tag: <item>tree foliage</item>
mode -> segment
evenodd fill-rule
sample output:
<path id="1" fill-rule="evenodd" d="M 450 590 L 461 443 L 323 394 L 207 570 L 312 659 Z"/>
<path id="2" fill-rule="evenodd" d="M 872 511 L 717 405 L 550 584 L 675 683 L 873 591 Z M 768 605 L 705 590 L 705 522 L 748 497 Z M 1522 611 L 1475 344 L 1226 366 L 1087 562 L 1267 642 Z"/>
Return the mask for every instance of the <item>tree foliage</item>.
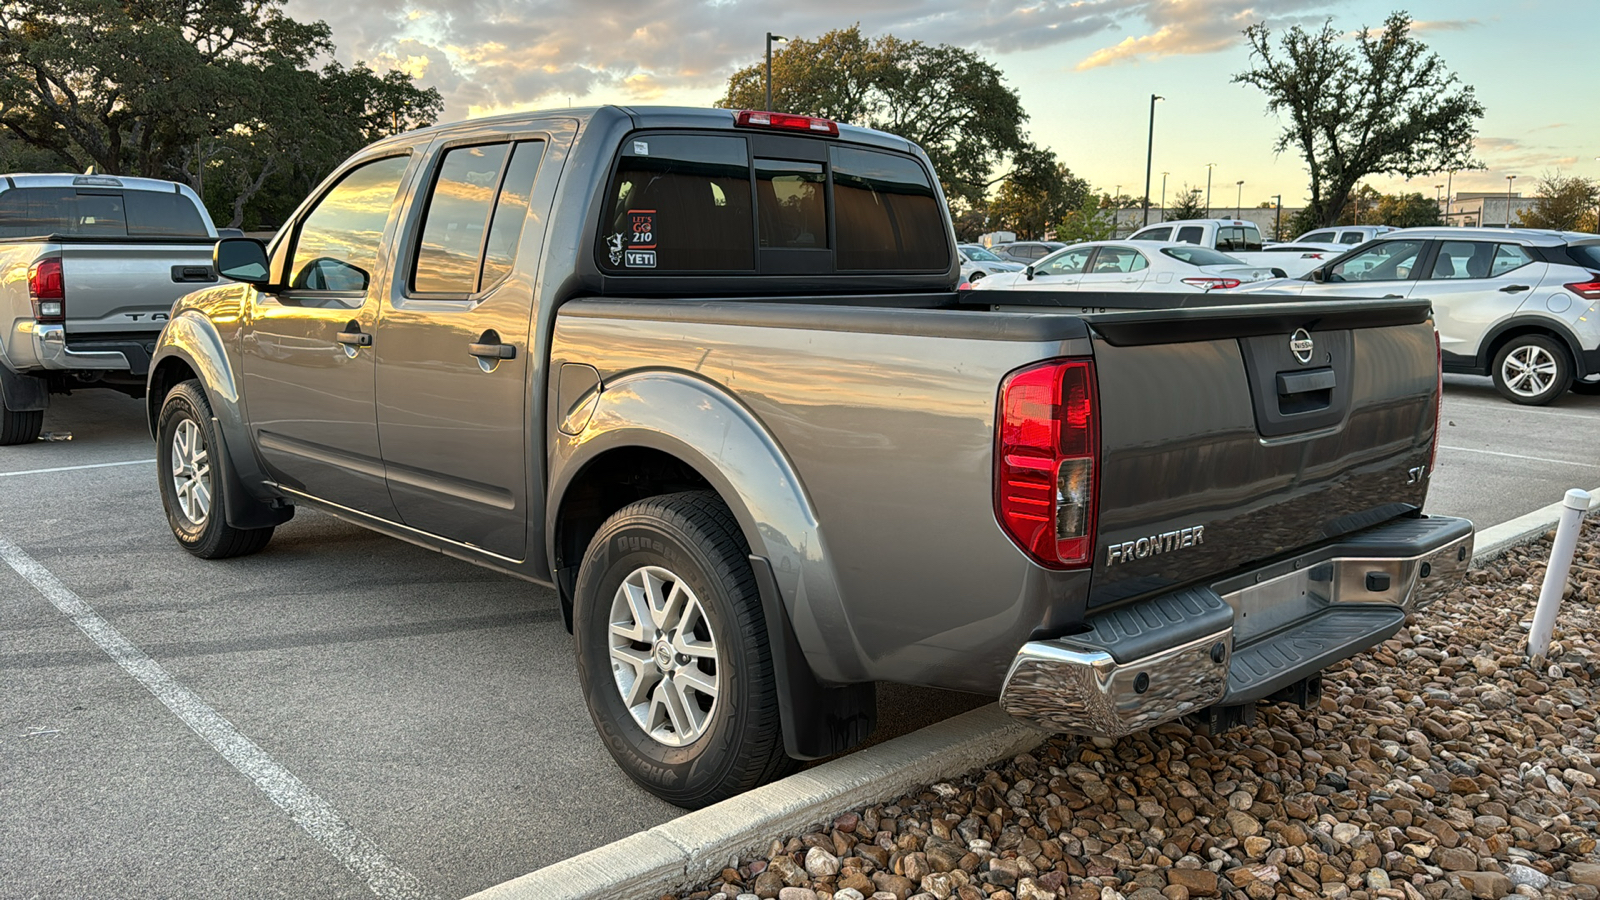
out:
<path id="1" fill-rule="evenodd" d="M 1313 227 L 1333 224 L 1360 179 L 1373 175 L 1407 176 L 1482 167 L 1470 153 L 1478 121 L 1485 113 L 1471 86 L 1462 84 L 1439 56 L 1411 34 L 1412 18 L 1403 11 L 1390 14 L 1380 33 L 1363 26 L 1353 44 L 1327 20 L 1316 33 L 1293 25 L 1275 48 L 1266 24 L 1253 24 L 1244 31 L 1251 48 L 1252 68 L 1234 76 L 1233 81 L 1257 87 L 1268 96 L 1267 110 L 1289 119 L 1273 148 L 1280 153 L 1294 147 L 1303 157 L 1310 175 L 1307 217 Z"/>
<path id="2" fill-rule="evenodd" d="M 1087 194 L 1077 208 L 1068 212 L 1055 227 L 1055 240 L 1070 243 L 1113 239 L 1116 231 L 1116 211 L 1102 206 L 1098 197 Z"/>
<path id="3" fill-rule="evenodd" d="M 1442 223 L 1438 201 L 1419 192 L 1412 193 L 1386 194 L 1380 197 L 1374 213 L 1375 223 L 1401 228 L 1434 226 Z"/>
<path id="4" fill-rule="evenodd" d="M 325 23 L 301 23 L 284 14 L 281 0 L 195 0 L 191 2 L 143 2 L 139 0 L 14 0 L 0 4 L 0 129 L 49 159 L 55 169 L 77 171 L 94 164 L 101 172 L 182 180 L 199 191 L 219 222 L 239 225 L 253 219 L 280 217 L 339 161 L 381 134 L 433 122 L 443 106 L 437 91 L 416 87 L 402 72 L 379 76 L 364 65 L 312 64 L 334 50 Z"/>
<path id="5" fill-rule="evenodd" d="M 1532 206 L 1518 214 L 1519 225 L 1523 227 L 1600 233 L 1595 220 L 1600 206 L 1600 183 L 1576 176 L 1566 177 L 1557 172 L 1544 175 L 1540 180 Z"/>
<path id="6" fill-rule="evenodd" d="M 1208 213 L 1199 188 L 1192 188 L 1186 185 L 1184 189 L 1178 193 L 1174 203 L 1166 208 L 1163 221 L 1172 221 L 1205 218 Z"/>
<path id="7" fill-rule="evenodd" d="M 1007 160 L 1032 150 L 1022 126 L 1027 118 L 1016 92 L 1005 84 L 1001 72 L 977 54 L 958 47 L 903 40 L 890 35 L 870 39 L 862 35 L 859 25 L 826 33 L 814 41 L 795 38 L 773 52 L 772 103 L 777 111 L 815 115 L 890 132 L 913 140 L 926 151 L 951 203 L 959 210 L 977 207 L 995 181 L 992 174 Z M 760 110 L 765 104 L 765 61 L 733 73 L 719 106 Z"/>
<path id="8" fill-rule="evenodd" d="M 1076 176 L 1047 149 L 1031 148 L 1018 154 L 1012 171 L 1001 184 L 994 199 L 988 205 L 989 220 L 999 229 L 1012 231 L 1024 238 L 1040 239 L 1047 229 L 1058 225 L 1071 213 L 1082 208 L 1086 201 L 1092 199 L 1090 187 L 1086 181 Z"/>

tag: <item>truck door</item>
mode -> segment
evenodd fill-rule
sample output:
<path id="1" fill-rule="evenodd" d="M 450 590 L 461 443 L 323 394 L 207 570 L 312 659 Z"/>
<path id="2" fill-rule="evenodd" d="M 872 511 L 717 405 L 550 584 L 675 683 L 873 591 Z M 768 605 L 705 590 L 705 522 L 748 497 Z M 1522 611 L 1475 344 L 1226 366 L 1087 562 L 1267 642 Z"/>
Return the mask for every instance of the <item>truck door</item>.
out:
<path id="1" fill-rule="evenodd" d="M 271 474 L 286 486 L 340 505 L 386 519 L 395 516 L 383 473 L 374 405 L 373 329 L 378 299 L 388 284 L 384 239 L 392 227 L 399 190 L 412 158 L 404 153 L 364 162 L 346 172 L 291 229 L 273 255 L 288 258 L 281 269 L 286 287 L 277 293 L 251 291 L 249 328 L 244 328 L 242 346 L 245 400 L 258 449 Z"/>
<path id="2" fill-rule="evenodd" d="M 527 548 L 529 455 L 542 450 L 528 446 L 530 331 L 535 266 L 542 243 L 548 190 L 541 207 L 531 207 L 536 175 L 547 145 L 543 139 L 494 140 L 490 143 L 459 142 L 437 150 L 409 208 L 406 245 L 397 256 L 397 272 L 377 328 L 377 418 L 390 494 L 402 521 L 411 527 L 514 559 L 523 559 Z M 520 255 L 529 264 L 514 266 Z"/>

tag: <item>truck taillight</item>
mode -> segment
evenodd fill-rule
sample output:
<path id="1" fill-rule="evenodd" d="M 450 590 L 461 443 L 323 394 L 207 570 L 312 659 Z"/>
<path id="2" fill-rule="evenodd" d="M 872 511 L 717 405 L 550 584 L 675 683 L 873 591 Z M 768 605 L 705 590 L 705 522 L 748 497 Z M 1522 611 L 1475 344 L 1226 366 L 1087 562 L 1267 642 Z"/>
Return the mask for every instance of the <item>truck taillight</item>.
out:
<path id="1" fill-rule="evenodd" d="M 1053 360 L 1010 373 L 1001 386 L 997 431 L 995 502 L 997 518 L 1008 535 L 1039 564 L 1054 569 L 1082 568 L 1090 563 L 1093 548 L 1098 479 L 1097 462 L 1099 451 L 1096 378 L 1092 359 Z"/>
<path id="2" fill-rule="evenodd" d="M 1595 300 L 1600 300 L 1600 273 L 1591 273 L 1591 279 L 1585 282 L 1571 283 L 1564 285 L 1566 289 L 1573 292 L 1586 299 Z"/>
<path id="3" fill-rule="evenodd" d="M 1230 289 L 1238 287 L 1241 283 L 1239 279 L 1223 277 L 1193 277 L 1181 279 L 1183 283 L 1205 290 Z"/>
<path id="4" fill-rule="evenodd" d="M 35 319 L 40 322 L 62 322 L 65 318 L 65 307 L 64 284 L 61 259 L 54 257 L 39 260 L 30 267 L 28 275 L 28 288 Z"/>
<path id="5" fill-rule="evenodd" d="M 1435 469 L 1437 456 L 1437 450 L 1441 439 L 1443 395 L 1442 368 L 1442 344 L 1440 335 L 1436 327 L 1434 332 L 1436 351 L 1436 371 L 1435 428 L 1431 445 L 1428 468 L 1429 478 Z"/>
<path id="6" fill-rule="evenodd" d="M 740 127 L 762 128 L 800 132 L 837 137 L 839 133 L 838 125 L 834 121 L 818 117 L 762 111 L 744 110 L 736 114 L 736 125 Z"/>

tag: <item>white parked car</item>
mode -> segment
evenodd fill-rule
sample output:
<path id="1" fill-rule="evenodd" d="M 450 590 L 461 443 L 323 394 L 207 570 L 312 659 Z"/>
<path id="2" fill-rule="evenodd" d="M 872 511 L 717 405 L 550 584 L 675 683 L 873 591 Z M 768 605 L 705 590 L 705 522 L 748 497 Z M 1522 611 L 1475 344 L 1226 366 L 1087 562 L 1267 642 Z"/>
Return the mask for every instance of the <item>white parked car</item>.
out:
<path id="1" fill-rule="evenodd" d="M 992 275 L 973 285 L 975 290 L 1132 291 L 1137 290 L 1195 292 L 1232 289 L 1247 283 L 1275 278 L 1269 267 L 1249 266 L 1225 254 L 1189 243 L 1165 242 L 1096 241 L 1071 245 L 1046 257 L 1018 273 Z"/>
<path id="2" fill-rule="evenodd" d="M 1432 300 L 1444 371 L 1491 376 L 1501 395 L 1520 404 L 1543 405 L 1571 388 L 1584 393 L 1600 392 L 1600 382 L 1585 380 L 1600 376 L 1600 236 L 1528 229 L 1431 227 L 1390 231 L 1297 279 L 1282 279 L 1251 285 L 1245 292 L 1295 293 L 1310 297 L 1347 298 L 1424 298 Z"/>
<path id="3" fill-rule="evenodd" d="M 1021 271 L 1025 268 L 1024 264 L 1002 259 L 982 246 L 971 244 L 959 244 L 958 249 L 961 259 L 961 275 L 964 282 L 975 283 L 988 276 L 995 274 Z"/>

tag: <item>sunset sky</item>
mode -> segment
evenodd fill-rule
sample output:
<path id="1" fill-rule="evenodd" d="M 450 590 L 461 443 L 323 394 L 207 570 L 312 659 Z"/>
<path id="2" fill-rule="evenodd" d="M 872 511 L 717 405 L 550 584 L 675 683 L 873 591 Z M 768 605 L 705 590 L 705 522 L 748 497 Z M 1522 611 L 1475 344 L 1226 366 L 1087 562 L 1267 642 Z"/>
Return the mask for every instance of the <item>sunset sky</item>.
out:
<path id="1" fill-rule="evenodd" d="M 1208 162 L 1214 164 L 1212 205 L 1233 205 L 1241 178 L 1247 207 L 1281 193 L 1286 206 L 1298 206 L 1306 193 L 1306 175 L 1297 154 L 1275 157 L 1270 148 L 1279 130 L 1259 91 L 1229 82 L 1249 61 L 1240 31 L 1251 22 L 1316 27 L 1329 16 L 1343 31 L 1378 25 L 1391 10 L 1406 7 L 1418 22 L 1418 33 L 1478 95 L 1487 112 L 1480 124 L 1477 153 L 1487 169 L 1455 175 L 1453 189 L 1504 191 L 1508 174 L 1518 175 L 1514 190 L 1530 194 L 1539 176 L 1554 172 L 1600 178 L 1600 125 L 1588 87 L 1596 78 L 1592 16 L 1574 17 L 1579 0 L 1429 0 L 1404 6 L 1367 0 L 1019 0 L 1010 3 L 960 0 L 866 4 L 827 0 L 653 0 L 639 3 L 554 0 L 354 0 L 336 5 L 290 0 L 289 11 L 298 18 L 327 20 L 344 61 L 366 60 L 380 69 L 401 67 L 446 96 L 446 121 L 509 110 L 609 103 L 709 105 L 721 95 L 730 72 L 760 60 L 765 31 L 808 37 L 859 22 L 865 33 L 960 45 L 983 53 L 1020 93 L 1031 135 L 1102 191 L 1142 192 L 1149 94 L 1165 96 L 1156 113 L 1153 202 L 1160 202 L 1161 171 L 1168 171 L 1168 200 L 1186 185 L 1205 189 Z M 1371 180 L 1379 191 L 1414 190 L 1433 197 L 1443 177 Z"/>

